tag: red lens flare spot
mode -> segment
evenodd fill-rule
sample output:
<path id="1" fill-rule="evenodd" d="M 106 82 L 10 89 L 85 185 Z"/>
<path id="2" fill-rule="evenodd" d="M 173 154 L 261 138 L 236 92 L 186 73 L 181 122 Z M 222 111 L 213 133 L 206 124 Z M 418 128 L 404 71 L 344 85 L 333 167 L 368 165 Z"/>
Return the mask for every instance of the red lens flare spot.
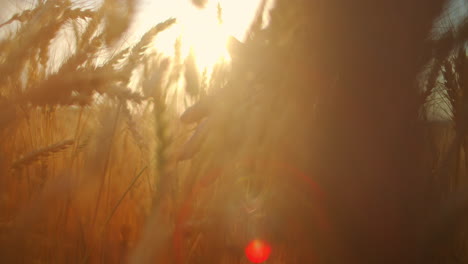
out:
<path id="1" fill-rule="evenodd" d="M 248 259 L 253 263 L 261 263 L 267 260 L 269 257 L 271 253 L 271 247 L 266 242 L 257 239 L 250 242 L 249 243 L 245 249 L 245 252 Z"/>

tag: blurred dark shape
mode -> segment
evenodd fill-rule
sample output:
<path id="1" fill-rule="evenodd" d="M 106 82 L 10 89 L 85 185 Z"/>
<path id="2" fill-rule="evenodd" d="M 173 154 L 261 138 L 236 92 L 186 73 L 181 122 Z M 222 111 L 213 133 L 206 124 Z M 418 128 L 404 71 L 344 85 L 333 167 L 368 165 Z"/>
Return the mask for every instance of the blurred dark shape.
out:
<path id="1" fill-rule="evenodd" d="M 181 121 L 187 124 L 198 122 L 203 118 L 207 116 L 211 110 L 213 106 L 213 96 L 209 96 L 202 98 L 198 103 L 188 108 L 187 109 L 180 117 Z"/>
<path id="2" fill-rule="evenodd" d="M 205 8 L 208 2 L 208 0 L 192 0 L 192 3 L 197 7 L 203 9 L 201 8 Z"/>
<path id="3" fill-rule="evenodd" d="M 198 70 L 196 63 L 196 58 L 194 53 L 192 49 L 186 59 L 184 65 L 185 89 L 188 95 L 193 98 L 197 98 L 200 94 L 200 78 Z"/>
<path id="4" fill-rule="evenodd" d="M 234 37 L 230 36 L 228 39 L 227 44 L 227 48 L 231 57 L 235 58 L 240 56 L 244 50 L 245 48 L 241 42 Z"/>
<path id="5" fill-rule="evenodd" d="M 431 59 L 432 47 L 429 38 L 435 20 L 441 14 L 444 0 L 404 0 L 382 1 L 360 0 L 353 1 L 341 0 L 313 1 L 307 0 L 278 0 L 271 14 L 270 26 L 261 34 L 253 35 L 244 45 L 231 38 L 228 48 L 232 57 L 260 61 L 263 67 L 252 76 L 266 76 L 267 93 L 275 93 L 284 108 L 290 105 L 297 105 L 302 116 L 290 116 L 292 120 L 300 120 L 301 124 L 287 123 L 291 134 L 286 134 L 289 159 L 300 161 L 299 165 L 308 171 L 329 196 L 326 204 L 341 246 L 331 249 L 314 234 L 313 225 L 307 226 L 310 212 L 291 209 L 291 214 L 296 215 L 298 225 L 305 226 L 303 236 L 297 239 L 303 245 L 297 258 L 302 263 L 312 263 L 315 252 L 323 261 L 318 263 L 355 263 L 438 263 L 429 251 L 438 250 L 437 246 L 426 248 L 423 233 L 433 231 L 423 224 L 439 210 L 430 166 L 423 163 L 425 153 L 424 129 L 420 114 L 422 103 L 420 91 L 417 82 L 418 75 Z M 287 16 L 290 9 L 298 12 L 303 24 L 292 30 Z M 194 121 L 207 112 L 199 106 L 190 109 L 183 117 L 194 116 Z M 266 43 L 260 53 L 244 53 L 259 43 Z M 293 198 L 288 198 L 289 207 Z M 283 82 L 289 85 L 278 85 Z"/>
<path id="6" fill-rule="evenodd" d="M 223 10 L 221 5 L 222 4 L 218 2 L 217 7 L 217 19 L 219 24 L 223 24 Z"/>

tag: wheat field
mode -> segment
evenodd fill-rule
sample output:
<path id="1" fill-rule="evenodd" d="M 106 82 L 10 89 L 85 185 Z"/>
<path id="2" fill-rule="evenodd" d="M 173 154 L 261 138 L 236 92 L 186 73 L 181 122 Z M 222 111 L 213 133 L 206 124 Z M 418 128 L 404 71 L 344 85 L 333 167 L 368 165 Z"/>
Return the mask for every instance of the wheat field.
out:
<path id="1" fill-rule="evenodd" d="M 446 1 L 357 1 L 275 0 L 272 9 L 266 9 L 268 0 L 262 2 L 244 40 L 228 39 L 229 62 L 219 61 L 209 72 L 198 69 L 196 53 L 183 54 L 181 39 L 174 39 L 173 55 L 161 52 L 156 48 L 157 37 L 178 23 L 174 17 L 156 24 L 133 43 L 125 40 L 136 17 L 137 0 L 71 1 L 40 0 L 0 23 L 0 263 L 253 263 L 246 248 L 251 241 L 263 241 L 272 248 L 259 263 L 467 263 L 467 175 L 468 73 L 466 47 L 468 36 L 468 14 L 462 14 L 454 25 Z M 200 9 L 210 1 L 191 1 Z M 222 6 L 218 5 L 218 16 L 222 22 Z"/>

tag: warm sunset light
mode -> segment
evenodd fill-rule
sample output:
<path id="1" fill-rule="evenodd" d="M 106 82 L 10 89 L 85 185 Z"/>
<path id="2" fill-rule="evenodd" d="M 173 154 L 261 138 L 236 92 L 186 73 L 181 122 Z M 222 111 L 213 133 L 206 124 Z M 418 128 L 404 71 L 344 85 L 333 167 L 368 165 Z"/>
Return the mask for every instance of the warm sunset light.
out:
<path id="1" fill-rule="evenodd" d="M 468 263 L 468 78 L 468 0 L 48 0 L 0 0 L 0 263 L 8 263 L 183 264 L 192 263 L 237 264 L 258 263 L 343 264 L 416 263 Z"/>
<path id="2" fill-rule="evenodd" d="M 181 37 L 183 52 L 185 53 L 192 49 L 196 58 L 198 67 L 201 69 L 206 67 L 210 68 L 216 63 L 229 58 L 226 47 L 227 38 L 230 34 L 224 25 L 218 21 L 216 6 L 212 6 L 210 5 L 203 10 L 193 7 L 188 8 L 186 12 L 178 19 L 181 27 Z"/>
<path id="3" fill-rule="evenodd" d="M 172 14 L 177 20 L 177 24 L 170 29 L 159 36 L 155 42 L 155 46 L 158 51 L 168 55 L 172 55 L 174 51 L 174 42 L 180 37 L 182 57 L 186 57 L 192 49 L 197 61 L 197 65 L 200 71 L 212 68 L 215 64 L 223 61 L 228 63 L 230 58 L 226 48 L 227 40 L 229 36 L 233 36 L 242 41 L 257 11 L 260 0 L 240 0 L 236 1 L 228 0 L 208 1 L 204 7 L 200 8 L 188 0 L 164 1 L 148 1 L 143 3 L 141 12 L 144 22 L 142 28 L 155 22 L 154 16 L 158 17 L 163 13 L 167 13 Z"/>

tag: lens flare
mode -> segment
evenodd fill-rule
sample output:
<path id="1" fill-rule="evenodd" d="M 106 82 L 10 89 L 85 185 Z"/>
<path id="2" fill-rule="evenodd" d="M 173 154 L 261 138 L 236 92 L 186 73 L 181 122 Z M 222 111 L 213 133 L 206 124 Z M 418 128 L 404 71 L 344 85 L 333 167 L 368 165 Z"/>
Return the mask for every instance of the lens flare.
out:
<path id="1" fill-rule="evenodd" d="M 247 245 L 245 249 L 245 253 L 248 259 L 253 263 L 261 263 L 267 260 L 269 257 L 271 253 L 271 246 L 267 243 L 264 241 L 257 239 L 252 241 Z"/>

